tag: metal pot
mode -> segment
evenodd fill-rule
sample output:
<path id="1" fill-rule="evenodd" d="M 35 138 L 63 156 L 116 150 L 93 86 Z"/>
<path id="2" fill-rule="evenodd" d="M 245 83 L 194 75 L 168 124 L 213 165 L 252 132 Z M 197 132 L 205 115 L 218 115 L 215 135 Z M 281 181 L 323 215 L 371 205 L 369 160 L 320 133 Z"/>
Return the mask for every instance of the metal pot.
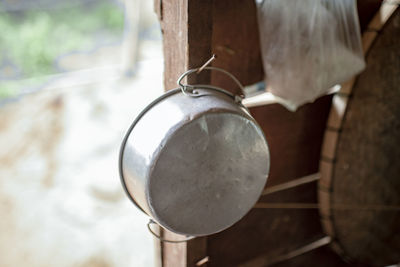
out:
<path id="1" fill-rule="evenodd" d="M 135 205 L 163 227 L 176 233 L 194 236 L 208 235 L 224 230 L 242 218 L 253 206 L 259 197 L 266 182 L 269 170 L 269 150 L 262 130 L 245 107 L 241 105 L 241 98 L 219 88 L 207 85 L 184 85 L 180 82 L 185 76 L 196 71 L 196 69 L 184 73 L 178 81 L 181 88 L 171 90 L 154 101 L 141 112 L 128 130 L 121 146 L 119 166 L 122 184 L 126 192 Z M 228 75 L 241 85 L 232 75 L 223 70 L 211 67 L 205 69 L 220 71 Z"/>

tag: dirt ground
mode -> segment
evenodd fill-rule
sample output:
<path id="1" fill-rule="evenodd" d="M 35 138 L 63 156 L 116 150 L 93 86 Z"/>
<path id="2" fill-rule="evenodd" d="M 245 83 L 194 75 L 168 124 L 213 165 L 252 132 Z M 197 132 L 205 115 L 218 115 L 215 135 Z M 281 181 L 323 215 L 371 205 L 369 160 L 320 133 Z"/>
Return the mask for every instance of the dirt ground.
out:
<path id="1" fill-rule="evenodd" d="M 153 240 L 146 228 L 147 218 L 130 203 L 124 193 L 120 184 L 117 165 L 119 146 L 125 132 L 134 118 L 146 104 L 162 92 L 162 57 L 160 44 L 154 46 L 145 44 L 147 53 L 138 64 L 137 73 L 133 78 L 103 79 L 99 77 L 98 82 L 76 86 L 61 87 L 55 83 L 49 83 L 42 89 L 0 106 L 0 212 L 2 218 L 0 222 L 0 266 L 29 266 L 34 267 L 57 266 L 87 266 L 91 267 L 126 266 L 154 266 L 154 254 Z"/>

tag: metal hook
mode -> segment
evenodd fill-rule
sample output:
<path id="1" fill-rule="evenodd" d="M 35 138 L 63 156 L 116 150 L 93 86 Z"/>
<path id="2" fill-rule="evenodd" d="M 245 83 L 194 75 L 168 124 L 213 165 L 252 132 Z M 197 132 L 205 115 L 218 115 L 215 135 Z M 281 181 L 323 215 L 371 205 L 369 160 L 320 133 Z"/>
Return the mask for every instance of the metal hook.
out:
<path id="1" fill-rule="evenodd" d="M 180 88 L 185 95 L 194 96 L 196 96 L 197 92 L 193 90 L 196 88 L 204 88 L 205 86 L 206 85 L 195 85 L 183 84 L 182 82 L 183 78 L 184 78 L 189 75 L 196 72 L 197 73 L 200 69 L 201 68 L 197 68 L 195 69 L 191 69 L 185 72 L 178 78 L 177 83 Z M 244 92 L 244 88 L 242 84 L 240 82 L 234 75 L 223 69 L 215 67 L 208 67 L 204 66 L 202 70 L 211 70 L 218 71 L 226 75 L 232 79 L 235 82 L 242 92 Z M 210 86 L 206 86 L 206 87 L 212 89 L 217 87 Z M 239 96 L 241 101 L 242 97 L 244 96 Z M 228 94 L 232 95 L 231 93 Z"/>
<path id="2" fill-rule="evenodd" d="M 182 75 L 178 80 L 178 83 L 180 86 L 183 94 L 190 96 L 196 96 L 197 92 L 193 90 L 196 88 L 195 87 L 190 85 L 181 85 L 179 81 L 185 77 L 185 75 Z M 208 60 L 199 68 L 194 69 L 187 73 L 187 75 L 191 73 L 196 72 L 196 74 L 198 74 L 205 68 L 214 60 L 216 59 L 216 55 L 214 53 L 211 58 Z"/>
<path id="3" fill-rule="evenodd" d="M 172 243 L 181 243 L 186 242 L 195 238 L 195 236 L 187 236 L 187 238 L 186 239 L 178 240 L 171 240 L 165 239 L 159 235 L 154 232 L 151 228 L 151 224 L 157 224 L 156 222 L 151 219 L 150 219 L 148 223 L 147 222 L 147 227 L 150 233 L 158 239 L 163 242 Z"/>
<path id="4" fill-rule="evenodd" d="M 196 73 L 198 74 L 213 61 L 218 57 L 214 54 L 213 53 L 212 57 L 199 68 L 198 69 Z"/>

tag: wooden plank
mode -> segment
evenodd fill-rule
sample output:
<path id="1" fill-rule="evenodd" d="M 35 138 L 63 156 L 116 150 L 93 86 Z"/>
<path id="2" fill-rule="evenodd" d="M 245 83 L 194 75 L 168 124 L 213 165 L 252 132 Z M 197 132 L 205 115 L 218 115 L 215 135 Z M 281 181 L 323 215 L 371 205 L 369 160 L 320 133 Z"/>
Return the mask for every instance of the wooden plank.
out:
<path id="1" fill-rule="evenodd" d="M 331 241 L 330 237 L 326 236 L 313 242 L 292 251 L 287 252 L 281 255 L 274 257 L 266 256 L 262 256 L 258 257 L 238 266 L 240 267 L 244 267 L 265 266 L 269 266 L 284 262 L 286 263 L 289 260 L 291 260 L 299 256 L 303 255 L 320 248 L 328 245 Z"/>
<path id="2" fill-rule="evenodd" d="M 358 13 L 359 17 L 361 31 L 364 32 L 367 28 L 367 26 L 373 17 L 379 9 L 380 6 L 382 2 L 382 0 L 357 0 Z"/>
<path id="3" fill-rule="evenodd" d="M 319 214 L 317 210 L 281 210 L 253 210 L 234 226 L 218 234 L 208 237 L 208 253 L 210 257 L 210 266 L 234 266 L 260 256 L 278 256 L 289 250 L 294 250 L 324 236 L 319 220 Z M 331 96 L 325 96 L 313 103 L 305 105 L 293 113 L 278 105 L 263 106 L 250 109 L 253 115 L 260 124 L 264 131 L 271 151 L 271 170 L 269 179 L 266 187 L 288 182 L 292 179 L 317 172 L 322 139 L 331 101 Z M 301 186 L 267 195 L 261 198 L 259 202 L 296 202 L 317 203 L 317 183 L 313 182 Z"/>
<path id="4" fill-rule="evenodd" d="M 315 174 L 308 175 L 303 177 L 297 178 L 285 183 L 283 183 L 273 186 L 269 186 L 265 188 L 261 195 L 265 195 L 274 193 L 285 190 L 302 185 L 308 183 L 317 181 L 321 178 L 319 173 L 315 173 Z"/>
<path id="5" fill-rule="evenodd" d="M 164 61 L 164 82 L 165 90 L 169 90 L 176 87 L 176 81 L 179 75 L 187 69 L 187 61 L 188 31 L 187 23 L 188 21 L 188 2 L 182 0 L 178 1 L 166 0 L 162 0 L 162 6 L 161 13 L 158 17 L 162 17 L 161 24 L 161 28 L 163 35 Z"/>
<path id="6" fill-rule="evenodd" d="M 339 198 L 331 196 L 335 194 L 333 185 L 335 178 L 334 171 L 337 166 L 337 160 L 333 161 L 326 161 L 327 158 L 336 159 L 338 150 L 337 146 L 339 143 L 337 138 L 346 139 L 332 134 L 329 129 L 334 129 L 341 137 L 343 130 L 348 133 L 350 129 L 342 128 L 344 119 L 348 115 L 351 102 L 356 102 L 360 100 L 360 97 L 365 97 L 365 92 L 355 96 L 359 99 L 354 101 L 353 87 L 356 80 L 355 77 L 343 85 L 338 95 L 334 96 L 331 110 L 328 121 L 327 133 L 325 134 L 321 160 L 320 165 L 320 170 L 322 175 L 319 186 L 319 196 L 320 212 L 323 218 L 321 220 L 325 232 L 336 240 L 330 245 L 338 254 L 343 255 L 345 254 L 343 247 L 340 243 L 335 230 L 337 227 L 335 224 L 337 215 L 333 205 L 334 200 Z M 362 36 L 362 40 L 364 52 L 368 57 L 371 46 L 375 43 L 375 39 L 379 37 L 382 33 L 382 29 L 390 17 L 397 8 L 396 2 L 388 1 L 384 1 L 380 7 L 380 9 L 374 16 Z M 359 84 L 366 77 L 371 80 L 364 84 L 369 86 L 379 81 L 379 77 L 375 77 L 373 72 L 368 74 L 361 74 L 358 80 Z M 351 226 L 358 221 L 362 221 L 361 225 L 368 220 L 364 219 L 354 219 L 354 212 L 350 212 L 350 217 L 347 213 L 344 219 L 349 219 Z M 363 138 L 358 137 L 353 140 L 357 145 L 356 151 L 359 151 Z M 373 195 L 381 189 L 382 182 L 379 180 L 378 186 L 374 186 L 371 194 Z M 390 50 L 390 46 L 376 50 L 381 51 L 385 51 L 382 55 L 386 55 Z M 363 137 L 366 132 L 371 134 L 372 126 L 367 129 L 362 129 Z M 375 62 L 368 59 L 369 63 L 365 72 L 367 72 Z M 375 103 L 373 115 L 379 112 L 379 105 Z M 395 43 L 396 34 L 389 34 L 391 42 Z M 366 176 L 367 171 L 364 170 L 363 175 L 354 181 L 363 181 L 362 178 Z M 383 253 L 378 253 L 378 257 L 374 256 L 373 261 L 382 258 Z M 376 90 L 367 90 L 370 92 L 379 92 L 383 87 L 378 86 Z M 355 232 L 361 232 L 364 227 L 357 226 Z M 368 177 L 368 184 L 373 184 L 374 178 Z M 367 233 L 361 236 L 366 237 L 373 227 L 368 227 Z M 351 150 L 351 146 L 347 144 L 345 147 L 345 151 Z M 354 166 L 355 164 L 349 164 L 350 160 L 348 158 L 346 161 L 347 166 Z M 351 129 L 356 129 L 357 125 L 351 122 Z M 373 103 L 378 100 L 372 98 L 367 103 Z M 389 168 L 385 168 L 379 171 L 380 175 Z M 380 160 L 385 157 L 377 157 L 374 164 Z M 389 216 L 385 215 L 384 222 L 389 221 Z M 379 65 L 380 71 L 387 64 Z M 386 77 L 385 81 L 390 81 L 390 75 Z M 355 182 L 352 182 L 352 187 L 345 186 L 349 188 L 354 188 Z M 388 94 L 381 94 L 379 98 L 382 98 Z M 392 96 L 388 98 L 392 101 L 396 98 Z M 362 105 L 363 109 L 368 108 L 368 105 Z M 384 119 L 376 120 L 372 119 L 374 123 Z M 343 173 L 339 176 L 339 180 L 343 178 Z M 368 125 L 364 120 L 362 126 Z M 391 251 L 385 247 L 385 252 Z M 358 175 L 361 168 L 357 168 Z M 350 195 L 354 195 L 350 189 Z M 350 237 L 354 231 L 350 231 Z M 372 242 L 376 248 L 375 244 L 379 242 Z M 373 255 L 370 251 L 367 255 Z M 353 252 L 354 247 L 349 250 Z M 358 153 L 351 153 L 352 156 Z M 380 218 L 374 215 L 373 218 Z M 385 103 L 390 101 L 381 101 Z M 384 197 L 387 198 L 387 192 Z M 364 183 L 360 183 L 365 187 Z M 353 94 L 353 97 L 348 97 Z M 340 213 L 343 211 L 336 211 Z M 387 177 L 383 180 L 386 181 Z M 388 61 L 386 58 L 384 61 Z M 358 88 L 361 90 L 364 88 Z M 359 155 L 357 158 L 361 158 Z M 365 164 L 365 160 L 362 162 Z"/>
<path id="7" fill-rule="evenodd" d="M 213 23 L 212 48 L 214 53 L 219 57 L 213 64 L 213 66 L 219 67 L 227 70 L 237 77 L 244 85 L 252 84 L 263 79 L 264 75 L 262 66 L 257 19 L 255 1 L 253 0 L 215 0 L 213 6 Z M 212 83 L 237 94 L 240 93 L 237 87 L 226 77 L 217 73 L 212 73 Z"/>
<path id="8" fill-rule="evenodd" d="M 270 148 L 271 156 L 271 166 L 270 175 L 266 186 L 271 186 L 290 181 L 292 179 L 308 175 L 318 171 L 318 164 L 322 139 L 331 102 L 331 96 L 325 96 L 310 104 L 308 104 L 300 108 L 295 112 L 290 112 L 283 107 L 277 104 L 266 106 L 255 107 L 250 109 L 252 114 L 264 131 Z"/>
<path id="9" fill-rule="evenodd" d="M 181 0 L 177 1 L 169 0 L 162 0 L 162 8 L 159 15 L 162 18 L 161 23 L 161 27 L 163 35 L 164 57 L 165 61 L 164 80 L 165 90 L 176 88 L 176 80 L 183 72 L 189 69 L 201 66 L 212 54 L 211 48 L 212 32 L 212 0 L 206 0 L 201 1 L 195 0 Z M 190 76 L 189 82 L 196 83 L 209 83 L 210 74 L 205 72 L 198 76 L 194 75 Z M 157 3 L 157 7 L 161 6 Z"/>
<path id="10" fill-rule="evenodd" d="M 176 80 L 180 73 L 190 68 L 197 67 L 207 60 L 213 52 L 219 56 L 212 66 L 222 67 L 237 76 L 244 85 L 263 80 L 263 73 L 259 45 L 255 6 L 253 0 L 178 1 L 163 0 L 159 9 L 164 37 L 165 71 L 165 85 L 168 90 L 175 87 Z M 200 239 L 200 244 L 191 246 L 191 242 L 178 248 L 165 245 L 163 250 L 164 266 L 192 266 L 204 257 L 209 256 L 208 266 L 234 266 L 241 262 L 245 262 L 254 257 L 267 253 L 278 255 L 289 249 L 296 249 L 300 243 L 304 245 L 323 236 L 317 210 L 287 211 L 252 210 L 248 215 L 231 228 L 221 233 Z M 268 185 L 274 185 L 318 171 L 318 163 L 324 129 L 331 100 L 331 96 L 326 96 L 311 104 L 304 106 L 293 114 L 277 104 L 253 108 L 250 110 L 265 131 L 271 150 L 271 172 Z M 294 201 L 317 202 L 316 183 L 311 183 L 300 187 L 266 196 L 261 201 L 280 201 L 294 197 Z M 358 1 L 361 25 L 363 29 L 381 2 L 374 0 Z M 329 250 L 322 248 L 320 257 L 313 262 L 313 257 L 302 256 L 297 259 L 305 266 L 315 263 L 342 262 Z M 211 83 L 235 93 L 239 93 L 230 80 L 220 75 L 211 73 Z M 191 78 L 190 82 L 209 83 L 206 73 L 203 77 Z M 279 226 L 277 232 L 271 233 L 270 229 L 274 229 Z M 211 20 L 208 14 L 212 14 Z"/>
<path id="11" fill-rule="evenodd" d="M 318 212 L 310 210 L 301 211 L 297 210 L 270 210 L 266 211 L 253 210 L 232 228 L 208 238 L 208 253 L 210 257 L 210 266 L 234 266 L 260 256 L 275 256 L 324 236 L 320 225 Z M 287 182 L 296 177 L 310 174 L 318 170 L 318 163 L 323 135 L 331 101 L 331 96 L 326 96 L 309 105 L 304 106 L 294 113 L 288 111 L 278 104 L 251 108 L 251 112 L 264 130 L 271 149 L 271 171 L 267 187 Z M 323 264 L 327 266 L 343 266 L 348 265 L 328 248 L 322 248 L 315 251 L 288 261 L 281 266 L 307 266 Z M 271 195 L 262 198 L 260 202 L 289 201 L 299 202 L 306 201 L 317 203 L 316 184 L 307 184 L 307 185 Z M 367 23 L 380 5 L 380 1 L 359 1 L 361 27 L 365 28 Z M 258 72 L 248 67 L 246 74 L 253 75 L 253 79 L 260 78 Z M 228 70 L 234 72 L 237 66 L 221 65 Z M 224 35 L 224 31 L 214 24 L 214 35 L 217 31 Z M 225 25 L 231 23 L 234 19 L 225 19 Z M 248 82 L 241 80 L 244 84 Z"/>
<path id="12" fill-rule="evenodd" d="M 344 109 L 341 127 L 338 138 L 327 134 L 324 141 L 325 147 L 332 146 L 332 157 L 336 158 L 335 163 L 328 169 L 323 172 L 329 176 L 323 176 L 321 180 L 328 190 L 320 192 L 320 199 L 325 198 L 321 205 L 321 213 L 330 214 L 324 225 L 326 232 L 337 240 L 337 248 L 341 248 L 342 252 L 355 261 L 374 266 L 386 266 L 400 262 L 400 243 L 397 237 L 400 219 L 398 206 L 400 202 L 399 192 L 400 154 L 398 149 L 400 132 L 400 127 L 396 127 L 400 119 L 400 93 L 398 86 L 400 79 L 400 54 L 399 50 L 400 36 L 400 10 L 393 11 L 397 6 L 387 4 L 382 6 L 381 10 L 370 24 L 379 32 L 367 55 L 367 68 L 358 78 L 352 91 L 352 95 Z M 358 206 L 357 211 L 337 209 L 341 205 L 349 205 Z M 321 165 L 321 169 L 328 166 Z M 386 23 L 381 19 L 387 19 Z"/>
<path id="13" fill-rule="evenodd" d="M 155 3 L 155 8 L 161 23 L 163 35 L 164 56 L 165 60 L 164 83 L 166 91 L 176 87 L 176 80 L 184 71 L 201 66 L 212 54 L 211 48 L 212 34 L 212 0 L 157 0 Z M 169 243 L 162 243 L 162 256 L 163 266 L 168 267 L 195 266 L 196 263 L 206 257 L 207 245 L 206 238 L 198 238 L 184 243 L 175 244 Z M 200 75 L 193 75 L 187 78 L 187 82 L 192 83 L 210 83 L 210 73 L 204 72 Z M 164 230 L 163 237 L 167 239 L 182 239 L 182 237 Z M 201 266 L 206 266 L 206 263 Z"/>
<path id="14" fill-rule="evenodd" d="M 343 267 L 347 266 L 356 267 L 363 267 L 356 265 L 350 265 L 332 252 L 328 246 L 324 246 L 297 257 L 295 257 L 290 260 L 282 262 L 272 266 L 277 267 L 303 267 L 314 266 L 335 267 Z M 315 264 L 309 264 L 313 262 Z"/>
<path id="15" fill-rule="evenodd" d="M 319 215 L 317 210 L 299 210 L 293 209 L 289 210 L 271 209 L 254 209 L 240 221 L 232 227 L 218 234 L 208 237 L 208 243 L 210 262 L 210 266 L 237 266 L 250 260 L 261 256 L 266 257 L 275 257 L 284 254 L 288 251 L 292 251 L 324 236 L 319 221 Z M 263 197 L 260 201 L 275 202 L 279 201 L 286 202 L 311 202 L 315 200 L 316 194 L 312 191 L 316 190 L 316 183 L 306 185 Z"/>

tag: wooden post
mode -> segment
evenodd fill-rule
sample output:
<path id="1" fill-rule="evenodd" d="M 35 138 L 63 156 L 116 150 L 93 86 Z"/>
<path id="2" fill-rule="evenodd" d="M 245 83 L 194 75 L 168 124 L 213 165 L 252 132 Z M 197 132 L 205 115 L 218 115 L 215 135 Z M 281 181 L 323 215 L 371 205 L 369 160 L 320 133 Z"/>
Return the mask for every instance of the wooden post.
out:
<path id="1" fill-rule="evenodd" d="M 212 0 L 157 0 L 160 4 L 156 4 L 159 9 L 159 18 L 161 18 L 161 26 L 163 34 L 163 40 L 165 64 L 164 83 L 166 91 L 176 87 L 176 80 L 183 72 L 191 68 L 199 67 L 212 56 Z M 189 82 L 206 83 L 210 83 L 210 77 L 209 73 L 205 72 L 197 76 L 193 75 L 189 77 Z"/>
<path id="2" fill-rule="evenodd" d="M 191 68 L 199 67 L 212 56 L 212 0 L 157 0 L 155 3 L 155 8 L 161 23 L 163 38 L 165 64 L 164 83 L 166 91 L 176 87 L 176 80 L 183 72 Z M 206 247 L 207 243 L 206 238 L 197 238 L 185 243 L 162 243 L 162 263 L 164 267 L 196 266 L 196 263 L 206 257 L 207 249 Z M 204 72 L 199 75 L 193 75 L 188 77 L 187 82 L 192 83 L 210 83 L 210 73 Z M 162 234 L 165 239 L 181 239 L 182 237 L 164 230 Z M 200 266 L 208 265 L 205 263 Z"/>

